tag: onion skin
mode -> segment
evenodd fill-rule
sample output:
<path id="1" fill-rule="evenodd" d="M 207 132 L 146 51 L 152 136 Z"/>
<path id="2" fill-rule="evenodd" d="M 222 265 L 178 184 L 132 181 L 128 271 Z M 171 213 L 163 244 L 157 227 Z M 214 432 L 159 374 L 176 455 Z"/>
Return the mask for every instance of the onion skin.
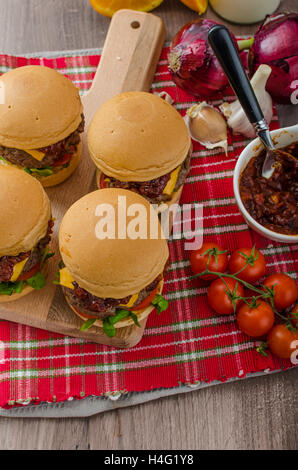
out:
<path id="1" fill-rule="evenodd" d="M 228 81 L 212 49 L 208 43 L 207 36 L 211 27 L 220 23 L 207 19 L 202 19 L 198 19 L 187 24 L 177 33 L 172 42 L 169 54 L 169 68 L 171 72 L 174 83 L 187 92 L 204 99 L 208 99 L 228 86 Z M 237 47 L 236 37 L 232 36 Z"/>
<path id="2" fill-rule="evenodd" d="M 294 13 L 279 13 L 266 18 L 264 22 L 259 27 L 254 37 L 254 42 L 249 52 L 248 61 L 251 76 L 263 62 L 271 67 L 272 71 L 266 85 L 266 89 L 271 95 L 275 102 L 288 104 L 291 103 L 291 96 L 297 87 L 293 83 L 298 77 L 298 14 Z"/>

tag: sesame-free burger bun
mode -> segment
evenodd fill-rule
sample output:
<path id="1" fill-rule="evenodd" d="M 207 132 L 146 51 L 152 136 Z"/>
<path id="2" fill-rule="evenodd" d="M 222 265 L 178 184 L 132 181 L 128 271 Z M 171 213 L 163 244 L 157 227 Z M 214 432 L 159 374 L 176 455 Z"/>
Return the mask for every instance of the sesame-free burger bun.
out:
<path id="1" fill-rule="evenodd" d="M 15 256 L 22 252 L 26 252 L 31 250 L 36 245 L 38 241 L 46 235 L 51 214 L 50 202 L 40 182 L 22 170 L 16 169 L 12 167 L 0 165 L 0 257 L 5 256 Z"/>
<path id="2" fill-rule="evenodd" d="M 190 137 L 185 122 L 175 108 L 157 95 L 144 92 L 128 92 L 119 94 L 105 102 L 94 115 L 88 130 L 88 146 L 90 155 L 97 167 L 104 173 L 122 181 L 149 181 L 172 171 L 185 160 L 191 144 Z"/>
<path id="3" fill-rule="evenodd" d="M 163 272 L 169 253 L 166 239 L 161 236 L 160 231 L 157 238 L 135 239 L 126 235 L 125 209 L 121 210 L 121 204 L 126 204 L 127 210 L 139 209 L 131 204 L 139 204 L 139 208 L 144 212 L 147 222 L 145 229 L 149 233 L 150 219 L 151 214 L 151 227 L 160 229 L 157 213 L 143 197 L 133 192 L 121 189 L 101 189 L 88 194 L 73 204 L 65 214 L 60 227 L 59 238 L 59 243 L 62 259 L 71 275 L 81 287 L 97 297 L 120 299 L 138 293 L 156 279 L 159 274 Z M 114 213 L 115 215 L 115 238 L 97 238 L 95 231 L 99 234 L 99 224 L 105 225 L 104 232 L 113 227 Z M 132 224 L 138 214 L 131 212 L 133 216 L 127 216 L 127 228 L 133 232 Z M 124 213 L 124 220 L 118 218 L 118 209 L 121 218 Z M 118 196 L 122 198 L 118 208 Z M 121 232 L 118 238 L 118 224 Z M 106 222 L 108 217 L 110 222 Z"/>
<path id="4" fill-rule="evenodd" d="M 0 106 L 0 145 L 7 147 L 21 149 L 37 149 L 51 145 L 65 138 L 77 129 L 81 121 L 82 105 L 78 90 L 71 81 L 53 69 L 43 66 L 22 66 L 3 74 L 0 79 L 0 91 L 1 95 Z"/>

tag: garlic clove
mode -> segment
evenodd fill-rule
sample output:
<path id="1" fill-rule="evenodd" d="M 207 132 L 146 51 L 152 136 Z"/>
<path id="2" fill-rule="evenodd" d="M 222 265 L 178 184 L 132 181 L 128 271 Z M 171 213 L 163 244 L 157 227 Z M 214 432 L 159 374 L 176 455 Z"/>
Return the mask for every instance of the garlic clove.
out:
<path id="1" fill-rule="evenodd" d="M 228 126 L 236 133 L 241 134 L 248 138 L 254 138 L 256 134 L 255 130 L 245 114 L 240 102 L 237 100 L 231 103 L 223 103 L 219 108 L 227 119 Z M 269 125 L 273 117 L 272 100 L 270 94 L 266 91 L 265 86 L 271 72 L 271 68 L 267 64 L 262 64 L 255 73 L 251 81 L 251 84 L 256 96 L 264 115 L 266 121 Z"/>
<path id="2" fill-rule="evenodd" d="M 231 115 L 232 114 L 231 107 L 230 103 L 226 102 L 223 103 L 223 104 L 219 106 L 220 109 L 224 116 L 228 119 Z"/>
<path id="3" fill-rule="evenodd" d="M 215 108 L 205 102 L 201 102 L 189 108 L 185 116 L 185 121 L 192 139 L 198 142 L 209 149 L 218 147 L 222 147 L 227 155 L 227 125 L 225 120 L 221 113 Z"/>

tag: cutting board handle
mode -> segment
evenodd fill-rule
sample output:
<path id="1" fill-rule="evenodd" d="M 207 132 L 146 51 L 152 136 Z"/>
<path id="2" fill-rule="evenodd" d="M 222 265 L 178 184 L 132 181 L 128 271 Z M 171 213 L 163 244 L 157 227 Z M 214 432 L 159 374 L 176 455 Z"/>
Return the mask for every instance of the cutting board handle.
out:
<path id="1" fill-rule="evenodd" d="M 119 10 L 112 18 L 99 65 L 90 90 L 83 97 L 84 106 L 88 108 L 88 117 L 93 116 L 97 109 L 107 100 L 118 93 L 126 91 L 149 91 L 160 55 L 165 38 L 165 28 L 162 19 L 152 14 L 129 10 Z"/>

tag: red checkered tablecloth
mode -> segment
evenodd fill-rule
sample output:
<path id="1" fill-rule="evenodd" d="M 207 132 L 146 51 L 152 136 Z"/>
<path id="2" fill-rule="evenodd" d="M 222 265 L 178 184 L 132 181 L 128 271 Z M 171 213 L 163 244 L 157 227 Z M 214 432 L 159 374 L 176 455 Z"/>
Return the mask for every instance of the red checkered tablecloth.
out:
<path id="1" fill-rule="evenodd" d="M 292 366 L 290 362 L 272 356 L 264 357 L 256 352 L 256 342 L 239 331 L 234 316 L 217 316 L 208 306 L 205 287 L 196 280 L 190 280 L 189 252 L 185 251 L 183 235 L 169 241 L 171 265 L 165 281 L 165 292 L 170 304 L 170 308 L 159 317 L 155 312 L 150 315 L 143 339 L 138 345 L 128 350 L 124 350 L 88 343 L 83 340 L 67 337 L 7 321 L 0 321 L 0 407 L 9 407 L 31 403 L 63 401 L 71 397 L 82 398 L 91 395 L 97 396 L 114 392 L 133 392 L 175 387 L 181 384 L 192 384 L 202 382 L 225 381 L 232 378 L 244 378 L 247 374 L 285 369 Z M 298 245 L 285 245 L 272 242 L 259 236 L 248 228 L 235 203 L 232 184 L 233 170 L 238 156 L 247 143 L 240 136 L 229 136 L 228 155 L 223 154 L 220 149 L 208 150 L 195 142 L 190 172 L 182 194 L 181 203 L 202 203 L 204 212 L 204 241 L 214 241 L 231 250 L 241 246 L 251 246 L 255 244 L 265 255 L 269 272 L 284 271 L 296 279 L 298 264 Z M 83 94 L 90 86 L 100 58 L 99 53 L 69 54 L 52 58 L 30 58 L 0 55 L 0 72 L 3 73 L 13 68 L 29 64 L 43 65 L 55 68 L 73 81 Z M 185 93 L 174 86 L 167 68 L 167 47 L 162 54 L 152 86 L 152 92 L 167 91 L 174 100 L 174 106 L 184 115 L 188 107 L 196 103 L 194 97 Z M 211 103 L 216 106 L 227 100 L 234 99 L 229 88 L 224 96 L 219 94 Z M 271 127 L 279 128 L 276 112 Z"/>

